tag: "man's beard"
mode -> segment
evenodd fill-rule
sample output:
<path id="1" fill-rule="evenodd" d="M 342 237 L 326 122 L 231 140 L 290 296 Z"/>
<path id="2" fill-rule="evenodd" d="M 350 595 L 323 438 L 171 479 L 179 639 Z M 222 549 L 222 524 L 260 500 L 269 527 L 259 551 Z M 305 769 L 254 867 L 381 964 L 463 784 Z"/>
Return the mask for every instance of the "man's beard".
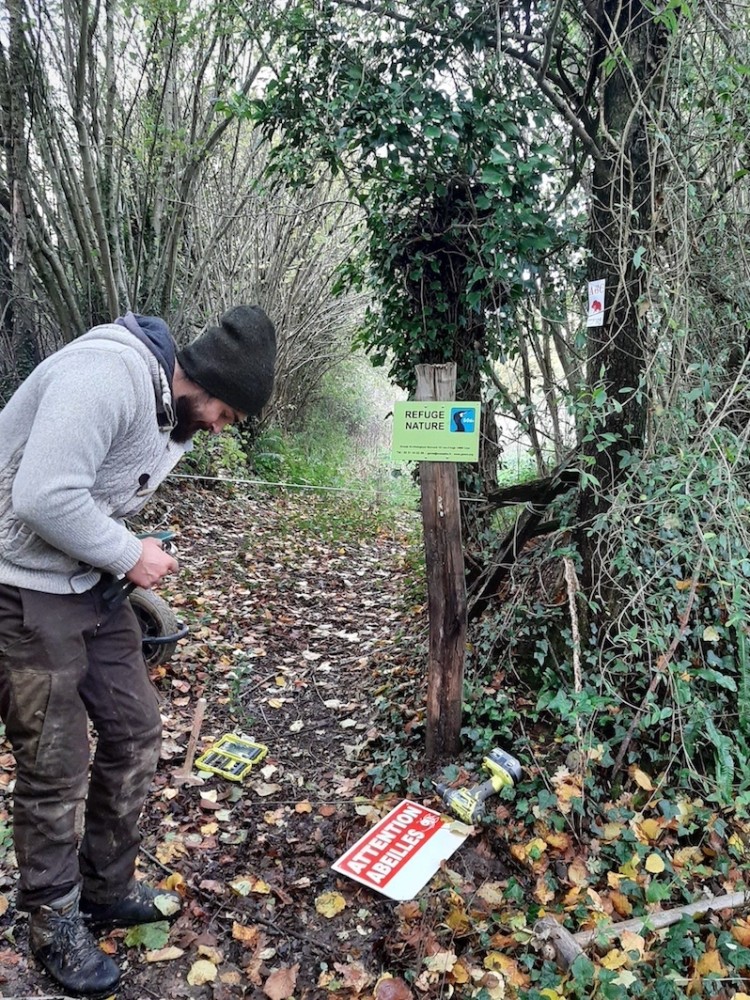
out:
<path id="1" fill-rule="evenodd" d="M 174 407 L 176 422 L 170 434 L 171 439 L 177 443 L 185 443 L 191 439 L 198 430 L 208 429 L 209 425 L 198 420 L 195 411 L 195 406 L 192 400 L 186 396 L 182 396 L 176 399 Z"/>

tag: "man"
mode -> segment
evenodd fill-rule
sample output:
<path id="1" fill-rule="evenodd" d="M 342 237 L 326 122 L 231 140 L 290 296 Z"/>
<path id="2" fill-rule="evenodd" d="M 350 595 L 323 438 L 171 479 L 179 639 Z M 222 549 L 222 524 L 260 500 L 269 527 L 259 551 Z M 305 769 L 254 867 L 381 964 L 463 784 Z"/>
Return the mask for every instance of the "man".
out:
<path id="1" fill-rule="evenodd" d="M 45 360 L 29 376 L 0 413 L 0 711 L 17 763 L 14 797 L 14 841 L 20 876 L 18 907 L 29 912 L 30 950 L 65 990 L 91 995 L 110 993 L 120 979 L 118 965 L 99 948 L 91 928 L 132 925 L 162 919 L 180 907 L 177 895 L 156 891 L 134 877 L 139 840 L 137 822 L 159 758 L 161 726 L 158 704 L 141 652 L 141 632 L 127 600 L 111 607 L 103 598 L 114 576 L 149 589 L 178 567 L 156 538 L 139 539 L 124 525 L 172 469 L 198 430 L 219 431 L 261 410 L 272 392 L 276 347 L 274 327 L 260 307 L 237 306 L 180 352 L 162 319 L 132 315 L 94 329 Z M 76 837 L 76 811 L 85 801 L 85 827 L 80 847 Z M 96 733 L 96 751 L 89 775 L 88 720 Z"/>

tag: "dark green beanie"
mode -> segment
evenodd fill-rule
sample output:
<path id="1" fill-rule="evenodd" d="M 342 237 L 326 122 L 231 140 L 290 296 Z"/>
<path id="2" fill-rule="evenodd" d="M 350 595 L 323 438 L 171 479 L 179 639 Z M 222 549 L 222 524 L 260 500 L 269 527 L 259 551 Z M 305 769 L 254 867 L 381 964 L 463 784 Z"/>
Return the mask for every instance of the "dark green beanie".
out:
<path id="1" fill-rule="evenodd" d="M 177 353 L 177 360 L 187 376 L 211 395 L 236 410 L 249 415 L 259 414 L 272 394 L 276 353 L 276 339 L 273 325 L 264 311 L 259 306 L 236 306 L 221 316 L 219 327 L 211 327 L 187 346 Z"/>

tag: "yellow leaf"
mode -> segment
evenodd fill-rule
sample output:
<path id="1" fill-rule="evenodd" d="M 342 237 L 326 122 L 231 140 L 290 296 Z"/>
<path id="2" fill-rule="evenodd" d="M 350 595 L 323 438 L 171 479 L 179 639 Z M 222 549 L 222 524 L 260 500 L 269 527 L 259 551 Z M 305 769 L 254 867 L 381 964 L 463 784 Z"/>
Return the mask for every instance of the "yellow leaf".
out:
<path id="1" fill-rule="evenodd" d="M 637 869 L 640 864 L 640 857 L 636 854 L 631 857 L 631 859 L 620 867 L 619 871 L 625 878 L 634 879 L 637 877 Z"/>
<path id="2" fill-rule="evenodd" d="M 738 992 L 733 995 L 732 1000 L 750 1000 L 750 996 L 746 993 L 742 992 Z"/>
<path id="3" fill-rule="evenodd" d="M 469 968 L 461 957 L 456 963 L 451 971 L 452 981 L 462 985 L 470 981 L 471 977 L 471 973 Z M 413 995 L 409 994 L 409 998 Z"/>
<path id="4" fill-rule="evenodd" d="M 656 842 L 662 833 L 663 827 L 658 820 L 652 818 L 648 818 L 637 824 L 636 830 L 640 830 L 647 842 Z"/>
<path id="5" fill-rule="evenodd" d="M 629 771 L 631 776 L 641 788 L 648 791 L 652 791 L 654 787 L 651 779 L 648 774 L 642 770 L 634 766 L 630 766 Z"/>
<path id="6" fill-rule="evenodd" d="M 620 949 L 613 949 L 601 958 L 600 963 L 603 967 L 612 970 L 620 968 L 628 963 L 629 959 L 626 953 Z"/>
<path id="7" fill-rule="evenodd" d="M 721 976 L 726 975 L 727 971 L 722 962 L 720 954 L 717 950 L 713 949 L 704 953 L 697 961 L 696 966 L 696 970 L 699 975 L 704 976 L 710 973 L 714 973 Z"/>
<path id="8" fill-rule="evenodd" d="M 717 629 L 713 626 L 709 626 L 704 629 L 702 637 L 704 641 L 709 642 L 716 642 L 720 640 L 720 635 Z"/>
<path id="9" fill-rule="evenodd" d="M 545 834 L 544 838 L 549 846 L 562 851 L 566 850 L 570 844 L 570 838 L 567 833 L 560 831 L 550 831 Z"/>
<path id="10" fill-rule="evenodd" d="M 318 896 L 315 900 L 315 908 L 318 913 L 330 919 L 342 911 L 346 906 L 346 900 L 340 893 L 329 891 Z"/>
<path id="11" fill-rule="evenodd" d="M 312 812 L 312 804 L 307 800 L 305 800 L 300 802 L 295 805 L 295 812 L 300 814 Z"/>
<path id="12" fill-rule="evenodd" d="M 272 698 L 267 700 L 267 704 L 271 707 L 275 709 L 281 709 L 284 703 L 284 698 Z"/>
<path id="13" fill-rule="evenodd" d="M 529 983 L 529 978 L 520 968 L 517 962 L 509 956 L 499 952 L 494 951 L 488 953 L 484 960 L 484 967 L 491 971 L 501 973 L 504 980 L 517 987 L 526 987 Z"/>
<path id="14" fill-rule="evenodd" d="M 9 902 L 6 896 L 0 893 L 0 916 L 4 915 L 7 910 L 9 906 Z"/>
<path id="15" fill-rule="evenodd" d="M 611 841 L 619 839 L 623 829 L 623 825 L 615 822 L 608 822 L 603 826 L 602 836 L 604 840 Z"/>
<path id="16" fill-rule="evenodd" d="M 540 995 L 546 998 L 546 1000 L 562 1000 L 562 996 L 557 991 L 552 988 L 545 988 L 539 991 Z"/>
<path id="17" fill-rule="evenodd" d="M 666 866 L 662 857 L 656 853 L 652 853 L 646 858 L 645 865 L 646 870 L 653 874 L 658 874 L 664 871 Z"/>
<path id="18" fill-rule="evenodd" d="M 730 931 L 734 939 L 743 947 L 750 947 L 750 924 L 746 918 L 740 918 L 731 926 Z"/>
<path id="19" fill-rule="evenodd" d="M 191 967 L 187 976 L 187 982 L 191 985 L 195 985 L 199 986 L 215 980 L 217 976 L 217 968 L 213 963 L 204 959 L 195 962 Z"/>
<path id="20" fill-rule="evenodd" d="M 471 928 L 471 922 L 465 911 L 460 907 L 453 907 L 446 916 L 445 921 L 448 927 L 455 933 L 460 935 L 468 933 Z"/>

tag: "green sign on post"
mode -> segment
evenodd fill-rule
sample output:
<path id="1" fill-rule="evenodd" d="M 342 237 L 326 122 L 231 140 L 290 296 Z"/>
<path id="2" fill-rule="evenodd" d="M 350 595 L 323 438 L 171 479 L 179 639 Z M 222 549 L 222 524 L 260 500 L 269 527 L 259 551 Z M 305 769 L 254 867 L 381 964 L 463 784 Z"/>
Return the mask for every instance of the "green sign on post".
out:
<path id="1" fill-rule="evenodd" d="M 393 423 L 392 455 L 393 461 L 478 462 L 479 453 L 480 402 L 444 402 L 394 402 Z"/>

